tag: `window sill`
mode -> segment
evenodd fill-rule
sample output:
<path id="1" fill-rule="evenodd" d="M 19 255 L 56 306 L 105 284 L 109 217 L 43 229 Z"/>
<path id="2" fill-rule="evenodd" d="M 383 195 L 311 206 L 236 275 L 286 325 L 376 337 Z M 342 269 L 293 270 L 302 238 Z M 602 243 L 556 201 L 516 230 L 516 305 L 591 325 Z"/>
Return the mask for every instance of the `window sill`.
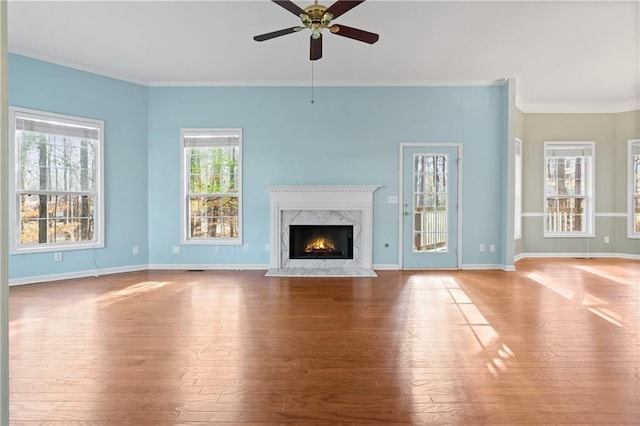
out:
<path id="1" fill-rule="evenodd" d="M 239 239 L 210 238 L 209 238 L 204 239 L 193 239 L 185 240 L 181 241 L 180 245 L 242 245 L 242 241 Z"/>
<path id="2" fill-rule="evenodd" d="M 92 242 L 93 243 L 81 243 L 59 244 L 46 244 L 24 247 L 13 248 L 10 253 L 12 255 L 35 254 L 77 250 L 87 250 L 100 248 L 104 248 L 104 244 Z"/>
<path id="3" fill-rule="evenodd" d="M 588 233 L 583 232 L 579 233 L 545 233 L 543 237 L 546 238 L 595 238 L 595 235 L 592 233 Z"/>

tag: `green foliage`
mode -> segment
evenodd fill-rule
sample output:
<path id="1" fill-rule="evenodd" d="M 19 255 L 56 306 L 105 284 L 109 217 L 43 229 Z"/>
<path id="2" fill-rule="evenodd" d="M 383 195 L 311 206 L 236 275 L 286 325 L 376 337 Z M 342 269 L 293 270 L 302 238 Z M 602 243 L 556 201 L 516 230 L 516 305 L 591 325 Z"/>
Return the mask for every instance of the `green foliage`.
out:
<path id="1" fill-rule="evenodd" d="M 191 194 L 233 194 L 238 192 L 238 147 L 195 147 L 188 150 L 188 155 L 190 166 L 190 182 L 189 189 Z"/>

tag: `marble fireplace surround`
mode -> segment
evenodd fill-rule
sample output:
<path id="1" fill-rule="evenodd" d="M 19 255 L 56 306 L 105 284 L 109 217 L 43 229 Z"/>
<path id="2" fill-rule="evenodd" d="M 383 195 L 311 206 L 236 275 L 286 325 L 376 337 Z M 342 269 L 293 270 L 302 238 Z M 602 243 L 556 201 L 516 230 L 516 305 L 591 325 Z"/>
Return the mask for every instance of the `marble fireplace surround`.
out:
<path id="1" fill-rule="evenodd" d="M 376 185 L 268 185 L 266 188 L 271 192 L 271 251 L 270 268 L 266 276 L 377 276 L 372 268 L 372 232 L 373 192 L 380 186 Z M 353 225 L 354 229 L 353 235 L 354 253 L 353 259 L 289 259 L 289 229 L 290 225 Z"/>

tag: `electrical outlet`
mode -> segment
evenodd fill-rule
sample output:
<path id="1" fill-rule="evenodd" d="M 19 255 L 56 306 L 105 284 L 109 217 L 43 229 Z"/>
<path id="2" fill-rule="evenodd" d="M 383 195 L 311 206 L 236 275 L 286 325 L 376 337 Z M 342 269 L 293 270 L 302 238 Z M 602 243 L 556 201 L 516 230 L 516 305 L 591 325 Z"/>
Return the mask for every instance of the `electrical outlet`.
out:
<path id="1" fill-rule="evenodd" d="M 244 244 L 243 249 L 244 252 L 249 252 L 249 244 Z"/>
<path id="2" fill-rule="evenodd" d="M 176 254 L 180 253 L 180 247 L 178 246 L 173 246 L 172 250 L 174 254 Z"/>
<path id="3" fill-rule="evenodd" d="M 269 243 L 266 243 L 265 246 L 265 250 L 266 252 L 270 252 L 271 251 L 271 247 Z"/>
<path id="4" fill-rule="evenodd" d="M 479 247 L 479 251 L 481 252 L 485 252 L 485 246 L 484 244 L 480 244 Z"/>
<path id="5" fill-rule="evenodd" d="M 59 262 L 63 261 L 63 253 L 61 252 L 55 252 L 54 255 L 54 260 L 55 262 Z"/>
<path id="6" fill-rule="evenodd" d="M 139 246 L 135 245 L 132 248 L 132 254 L 134 255 L 138 255 L 139 253 Z"/>
<path id="7" fill-rule="evenodd" d="M 219 254 L 220 252 L 220 247 L 218 246 L 214 246 L 214 252 L 215 254 Z"/>
<path id="8" fill-rule="evenodd" d="M 491 252 L 495 252 L 496 249 L 495 244 L 491 244 L 489 247 L 489 251 Z"/>
<path id="9" fill-rule="evenodd" d="M 610 239 L 609 236 L 604 236 L 604 242 L 605 244 L 609 244 L 610 243 Z"/>

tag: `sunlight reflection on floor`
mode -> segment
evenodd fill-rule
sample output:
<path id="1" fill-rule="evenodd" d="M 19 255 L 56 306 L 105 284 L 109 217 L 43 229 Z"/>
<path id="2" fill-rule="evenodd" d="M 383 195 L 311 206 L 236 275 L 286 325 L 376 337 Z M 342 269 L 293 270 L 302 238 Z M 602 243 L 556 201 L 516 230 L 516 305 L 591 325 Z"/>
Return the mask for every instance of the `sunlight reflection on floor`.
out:
<path id="1" fill-rule="evenodd" d="M 630 277 L 628 278 L 620 277 L 593 267 L 581 265 L 575 265 L 574 267 L 581 270 L 601 277 L 608 280 L 618 283 L 618 284 L 629 285 L 629 286 L 638 284 L 638 277 Z"/>
<path id="2" fill-rule="evenodd" d="M 489 373 L 495 378 L 507 370 L 507 365 L 504 361 L 516 356 L 506 344 L 500 342 L 500 336 L 494 328 L 466 293 L 453 278 L 447 277 L 443 280 L 451 297 L 461 313 L 465 320 L 465 324 L 471 331 L 482 348 L 479 352 L 484 352 L 486 356 L 490 359 L 486 364 Z M 497 350 L 494 346 L 498 346 Z"/>
<path id="3" fill-rule="evenodd" d="M 558 282 L 550 275 L 537 272 L 532 272 L 528 274 L 528 278 L 549 289 L 569 300 L 576 300 L 582 295 L 581 305 L 585 307 L 588 311 L 609 322 L 619 327 L 626 328 L 624 317 L 609 307 L 609 303 L 604 300 L 589 293 L 583 292 L 578 284 L 565 282 Z M 577 265 L 576 268 L 602 277 L 615 282 L 626 285 L 632 284 L 628 280 L 622 279 L 592 267 Z"/>
<path id="4" fill-rule="evenodd" d="M 167 282 L 162 282 L 144 281 L 129 286 L 125 288 L 108 292 L 96 298 L 96 302 L 101 306 L 109 305 L 123 299 L 156 290 L 157 290 L 171 283 Z"/>

